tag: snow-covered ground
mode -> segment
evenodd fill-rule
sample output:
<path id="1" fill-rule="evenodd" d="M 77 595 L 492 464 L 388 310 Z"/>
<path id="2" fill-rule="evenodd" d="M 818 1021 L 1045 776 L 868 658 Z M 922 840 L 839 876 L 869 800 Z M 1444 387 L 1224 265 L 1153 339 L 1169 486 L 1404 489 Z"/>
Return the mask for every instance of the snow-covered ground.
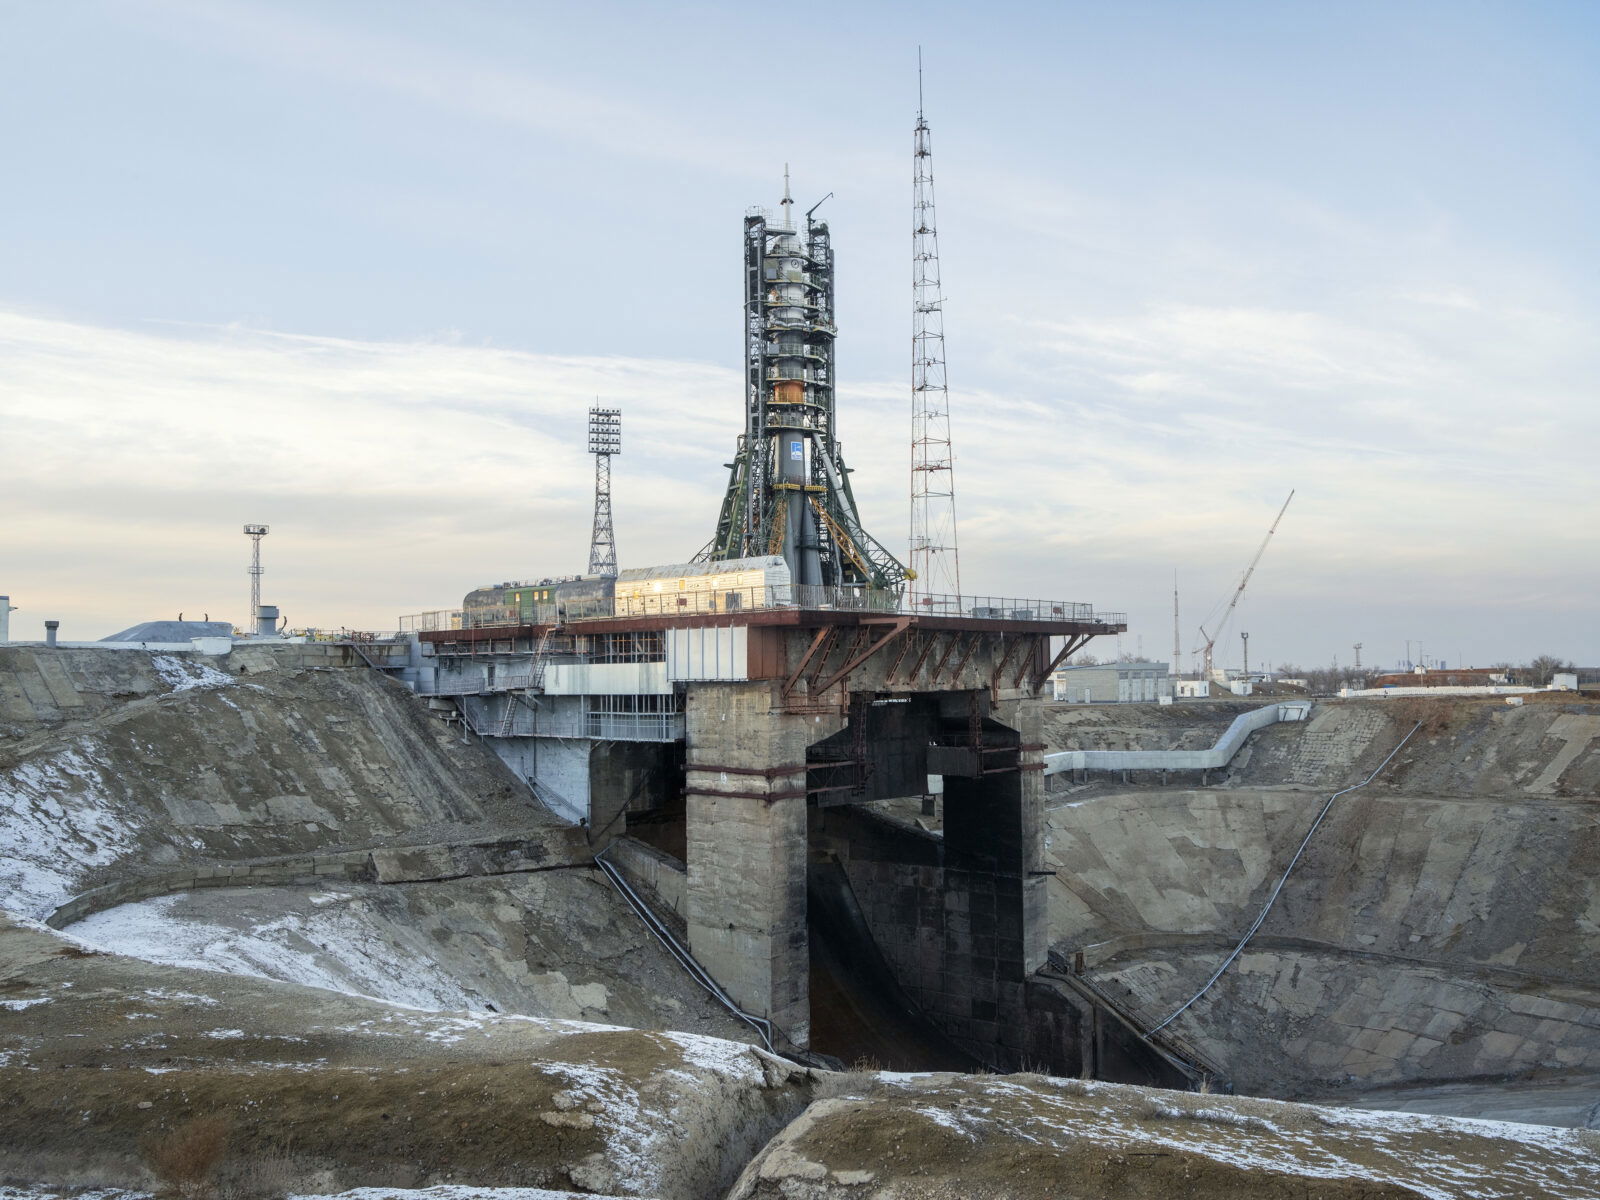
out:
<path id="1" fill-rule="evenodd" d="M 118 811 L 115 765 L 99 739 L 89 733 L 46 747 L 0 774 L 0 910 L 39 919 L 70 898 L 85 869 L 110 864 L 131 848 L 135 831 Z M 171 655 L 151 654 L 150 663 L 171 694 L 198 689 L 209 690 L 238 684 L 239 680 L 204 663 Z"/>
<path id="2" fill-rule="evenodd" d="M 1020 1080 L 985 1078 L 980 1085 L 943 1090 L 929 1087 L 926 1078 L 882 1073 L 876 1079 L 904 1093 L 916 1114 L 979 1145 L 1008 1137 L 1065 1148 L 1086 1141 L 1120 1153 L 1153 1146 L 1180 1153 L 1195 1154 L 1238 1167 L 1320 1179 L 1359 1179 L 1402 1184 L 1430 1200 L 1516 1196 L 1590 1200 L 1600 1193 L 1600 1167 L 1594 1135 L 1586 1131 L 1444 1116 L 1332 1109 L 1317 1106 L 1146 1090 L 1123 1085 L 1043 1078 Z"/>
<path id="3" fill-rule="evenodd" d="M 123 905 L 89 917 L 69 927 L 71 935 L 88 946 L 161 964 L 278 980 L 382 1000 L 415 1008 L 450 1011 L 484 1007 L 482 996 L 441 969 L 422 945 L 409 948 L 395 944 L 398 932 L 348 893 L 330 891 L 311 895 L 311 909 L 257 918 L 242 908 L 235 920 L 203 920 L 174 912 L 191 902 L 181 893 Z"/>
<path id="4" fill-rule="evenodd" d="M 533 1188 L 505 1187 L 476 1187 L 457 1185 L 443 1185 L 424 1189 L 382 1188 L 359 1188 L 336 1194 L 293 1194 L 288 1200 L 572 1200 L 572 1193 Z M 103 1188 L 65 1193 L 49 1189 L 0 1186 L 0 1200 L 152 1200 L 152 1193 Z M 587 1194 L 588 1200 L 625 1200 L 622 1197 Z M 636 1195 L 626 1200 L 641 1200 Z"/>
<path id="5" fill-rule="evenodd" d="M 111 863 L 131 848 L 135 832 L 117 812 L 111 765 L 92 738 L 82 737 L 66 747 L 25 761 L 0 775 L 0 909 L 40 919 L 70 898 L 83 869 Z"/>

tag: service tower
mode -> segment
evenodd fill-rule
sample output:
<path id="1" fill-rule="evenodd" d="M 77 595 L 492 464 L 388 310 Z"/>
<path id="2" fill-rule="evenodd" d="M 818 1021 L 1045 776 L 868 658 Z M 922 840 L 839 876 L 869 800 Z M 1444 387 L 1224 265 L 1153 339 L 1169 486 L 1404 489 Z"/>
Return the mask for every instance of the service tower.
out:
<path id="1" fill-rule="evenodd" d="M 897 590 L 907 574 L 901 564 L 861 527 L 835 429 L 835 384 L 834 262 L 827 222 L 813 218 L 820 201 L 805 213 L 803 230 L 796 227 L 786 169 L 781 217 L 774 223 L 765 209 L 750 209 L 744 221 L 746 416 L 714 538 L 698 557 L 711 561 L 781 554 L 786 559 L 797 587 Z"/>

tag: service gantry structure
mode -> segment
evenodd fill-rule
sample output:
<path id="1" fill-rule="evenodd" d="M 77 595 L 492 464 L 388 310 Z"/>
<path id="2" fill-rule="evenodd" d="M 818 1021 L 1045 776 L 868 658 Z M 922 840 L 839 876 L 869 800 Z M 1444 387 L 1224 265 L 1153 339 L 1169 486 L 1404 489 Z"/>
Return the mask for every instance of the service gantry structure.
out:
<path id="1" fill-rule="evenodd" d="M 765 209 L 750 209 L 744 220 L 746 412 L 714 538 L 697 556 L 706 561 L 780 555 L 788 562 L 794 585 L 898 591 L 907 571 L 860 523 L 835 426 L 834 256 L 827 222 L 814 218 L 821 201 L 805 213 L 803 230 L 795 225 L 787 170 L 781 216 L 776 224 Z"/>

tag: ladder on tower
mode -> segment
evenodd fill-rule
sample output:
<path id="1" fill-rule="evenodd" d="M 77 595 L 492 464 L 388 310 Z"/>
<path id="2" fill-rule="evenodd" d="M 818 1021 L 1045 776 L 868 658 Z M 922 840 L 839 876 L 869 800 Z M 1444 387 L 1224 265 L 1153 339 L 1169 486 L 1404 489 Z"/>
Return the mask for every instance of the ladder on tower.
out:
<path id="1" fill-rule="evenodd" d="M 556 632 L 558 627 L 553 624 L 545 629 L 535 649 L 532 664 L 532 688 L 537 691 L 543 690 L 548 648 L 553 636 Z"/>
<path id="2" fill-rule="evenodd" d="M 496 736 L 504 738 L 512 735 L 517 710 L 518 692 L 508 692 L 506 699 L 506 705 L 496 732 Z"/>
<path id="3" fill-rule="evenodd" d="M 533 653 L 529 688 L 508 691 L 504 710 L 500 716 L 496 732 L 497 737 L 509 737 L 513 735 L 519 701 L 528 704 L 536 717 L 538 701 L 530 694 L 542 691 L 543 687 L 549 646 L 557 628 L 553 625 L 545 629 Z"/>

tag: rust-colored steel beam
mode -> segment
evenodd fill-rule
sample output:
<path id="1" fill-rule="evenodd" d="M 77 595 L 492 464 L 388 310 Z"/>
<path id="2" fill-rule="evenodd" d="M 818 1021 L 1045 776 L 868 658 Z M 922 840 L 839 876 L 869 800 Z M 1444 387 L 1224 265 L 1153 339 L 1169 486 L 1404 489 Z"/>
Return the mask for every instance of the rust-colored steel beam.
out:
<path id="1" fill-rule="evenodd" d="M 1034 677 L 1031 690 L 1036 694 L 1061 663 L 1083 648 L 1094 635 L 1090 634 L 1080 634 L 1067 637 L 1064 641 L 1062 647 L 1042 672 Z"/>
<path id="2" fill-rule="evenodd" d="M 938 632 L 915 630 L 912 636 L 921 639 L 922 648 L 911 669 L 902 682 L 908 685 L 915 682 L 919 675 L 924 664 L 938 641 Z"/>
<path id="3" fill-rule="evenodd" d="M 960 633 L 954 633 L 929 674 L 929 682 L 932 686 L 936 687 L 946 664 L 957 646 L 962 640 Z"/>
<path id="4" fill-rule="evenodd" d="M 970 660 L 977 647 L 982 640 L 982 634 L 973 634 L 967 641 L 967 645 L 961 656 L 952 669 L 948 681 L 953 684 L 959 678 L 962 671 Z M 935 684 L 938 679 L 937 673 L 934 677 Z"/>
<path id="5" fill-rule="evenodd" d="M 840 638 L 840 626 L 829 627 L 827 636 L 824 640 L 806 678 L 808 695 L 814 698 L 818 694 L 815 686 Z M 852 634 L 858 632 L 852 629 Z"/>
<path id="6" fill-rule="evenodd" d="M 853 648 L 851 654 L 837 670 L 818 689 L 818 693 L 824 693 L 845 678 L 848 674 L 871 658 L 896 638 L 902 635 L 909 626 L 909 619 L 903 618 L 894 622 L 883 636 L 863 649 Z M 867 633 L 867 629 L 863 628 L 863 634 Z"/>
<path id="7" fill-rule="evenodd" d="M 1027 649 L 1019 658 L 1018 668 L 1013 679 L 1012 689 L 1021 689 L 1023 679 L 1029 674 L 1030 667 L 1038 658 L 1041 645 L 1043 639 L 1037 634 L 1026 639 L 1027 643 Z"/>
<path id="8" fill-rule="evenodd" d="M 782 697 L 787 700 L 798 681 L 805 671 L 813 656 L 826 638 L 833 632 L 833 626 L 825 626 L 818 629 L 809 646 L 794 670 L 788 677 L 781 690 Z"/>
<path id="9" fill-rule="evenodd" d="M 892 687 L 899 674 L 902 666 L 916 640 L 916 632 L 909 630 L 909 621 L 907 631 L 900 641 L 899 651 L 885 676 L 885 684 Z"/>
<path id="10" fill-rule="evenodd" d="M 990 686 L 991 692 L 998 692 L 1001 680 L 1010 664 L 1012 653 L 1023 639 L 1012 640 L 1007 638 L 1000 658 L 996 663 L 990 679 Z"/>

